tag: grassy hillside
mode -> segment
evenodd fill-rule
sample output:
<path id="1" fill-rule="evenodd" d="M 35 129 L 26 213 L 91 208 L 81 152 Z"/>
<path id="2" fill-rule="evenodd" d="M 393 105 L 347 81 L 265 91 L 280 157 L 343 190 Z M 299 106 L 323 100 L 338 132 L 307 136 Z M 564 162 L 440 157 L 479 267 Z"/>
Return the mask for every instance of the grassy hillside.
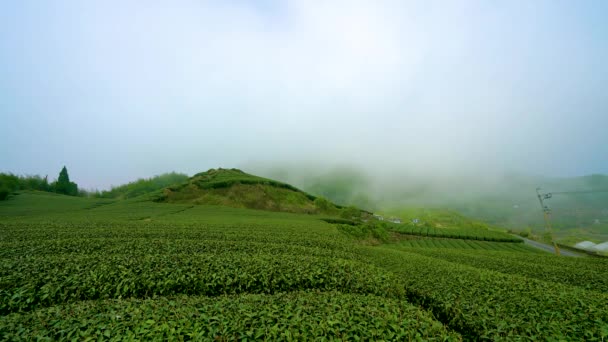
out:
<path id="1" fill-rule="evenodd" d="M 171 172 L 144 179 L 143 178 L 126 184 L 114 187 L 107 191 L 103 191 L 96 196 L 102 198 L 125 199 L 132 198 L 158 191 L 170 186 L 182 183 L 188 180 L 188 175 L 172 172 Z"/>
<path id="2" fill-rule="evenodd" d="M 559 240 L 566 243 L 575 243 L 584 239 L 596 242 L 608 241 L 608 175 L 591 175 L 582 177 L 556 178 L 511 174 L 481 180 L 471 176 L 468 180 L 459 178 L 436 180 L 431 176 L 427 179 L 422 178 L 410 179 L 404 176 L 377 179 L 356 169 L 343 167 L 329 172 L 317 172 L 311 171 L 304 173 L 293 170 L 268 170 L 268 174 L 276 173 L 278 179 L 290 179 L 304 190 L 323 195 L 332 201 L 381 211 L 397 207 L 449 209 L 492 226 L 521 231 L 530 231 L 542 237 L 544 230 L 543 215 L 534 189 L 541 187 L 544 191 L 556 194 L 545 203 L 552 209 L 552 220 L 554 229 Z M 391 215 L 407 217 L 407 213 L 401 213 L 389 210 Z"/>
<path id="3" fill-rule="evenodd" d="M 491 229 L 489 224 L 464 216 L 452 210 L 447 209 L 427 208 L 399 208 L 401 209 L 386 210 L 387 215 L 392 215 L 401 218 L 406 224 L 412 222 L 412 220 L 417 219 L 418 221 L 417 225 L 422 227 L 437 228 L 453 228 L 464 227 L 484 229 Z"/>
<path id="4" fill-rule="evenodd" d="M 203 205 L 159 203 L 141 199 L 107 201 L 30 192 L 21 193 L 0 204 L 0 334 L 3 340 L 65 339 L 200 340 L 440 340 L 602 340 L 608 337 L 608 318 L 605 271 L 608 267 L 605 259 L 559 257 L 530 250 L 519 243 L 424 237 L 413 240 L 392 240 L 380 224 L 375 229 L 389 238 L 375 247 L 360 245 L 361 237 L 370 232 L 367 226 L 324 222 L 320 216 Z"/>
<path id="5" fill-rule="evenodd" d="M 65 213 L 78 212 L 84 212 L 89 209 L 112 203 L 114 201 L 107 199 L 98 199 L 68 196 L 49 192 L 37 191 L 22 191 L 17 193 L 2 203 L 0 207 L 0 221 L 12 218 L 24 218 L 49 217 L 53 215 L 65 215 Z"/>
<path id="6" fill-rule="evenodd" d="M 505 230 L 487 224 L 478 220 L 472 219 L 459 214 L 451 210 L 444 209 L 422 208 L 402 208 L 382 212 L 388 217 L 396 217 L 402 220 L 402 224 L 393 224 L 389 225 L 391 230 L 400 234 L 405 235 L 454 238 L 491 241 L 499 241 L 520 242 L 520 239 L 509 234 Z"/>
<path id="7" fill-rule="evenodd" d="M 219 169 L 211 169 L 211 170 L 194 175 L 184 183 L 166 188 L 156 201 L 167 203 L 180 203 L 216 205 L 264 210 L 300 213 L 327 213 L 338 214 L 341 208 L 333 204 L 302 191 L 288 184 L 249 174 L 237 169 Z"/>

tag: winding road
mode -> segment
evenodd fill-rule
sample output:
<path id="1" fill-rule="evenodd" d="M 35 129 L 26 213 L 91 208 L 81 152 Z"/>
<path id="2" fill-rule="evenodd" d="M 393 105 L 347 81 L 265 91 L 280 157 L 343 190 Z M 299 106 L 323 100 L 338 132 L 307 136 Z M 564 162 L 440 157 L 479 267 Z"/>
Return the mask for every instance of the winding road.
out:
<path id="1" fill-rule="evenodd" d="M 549 252 L 553 254 L 555 253 L 554 247 L 551 245 L 543 243 L 517 236 L 524 240 L 524 243 L 530 246 Z M 579 257 L 585 256 L 585 255 L 574 252 L 568 250 L 560 249 L 560 253 L 562 256 Z"/>

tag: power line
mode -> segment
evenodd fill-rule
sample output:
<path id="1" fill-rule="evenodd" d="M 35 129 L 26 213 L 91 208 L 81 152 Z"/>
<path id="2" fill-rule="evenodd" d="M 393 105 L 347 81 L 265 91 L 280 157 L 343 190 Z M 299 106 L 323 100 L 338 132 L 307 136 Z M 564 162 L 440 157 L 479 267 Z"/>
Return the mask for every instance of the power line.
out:
<path id="1" fill-rule="evenodd" d="M 606 190 L 588 190 L 570 191 L 551 192 L 548 193 L 553 194 L 576 194 L 595 193 L 608 193 L 608 189 Z"/>
<path id="2" fill-rule="evenodd" d="M 555 250 L 556 255 L 560 255 L 560 251 L 554 238 L 553 232 L 550 219 L 551 213 L 551 209 L 545 204 L 545 200 L 551 199 L 554 194 L 577 194 L 600 193 L 608 193 L 608 190 L 600 189 L 602 190 L 580 190 L 572 191 L 550 192 L 542 193 L 541 188 L 537 188 L 536 191 L 538 199 L 542 209 L 545 223 L 545 231 L 549 234 L 550 238 Z"/>
<path id="3" fill-rule="evenodd" d="M 544 200 L 552 198 L 552 193 L 541 193 L 541 189 L 539 186 L 536 191 L 539 202 L 543 211 L 544 220 L 545 224 L 545 231 L 549 234 L 550 238 L 555 250 L 556 255 L 560 256 L 560 250 L 555 240 L 552 229 L 550 219 L 551 211 L 549 207 L 545 205 Z"/>

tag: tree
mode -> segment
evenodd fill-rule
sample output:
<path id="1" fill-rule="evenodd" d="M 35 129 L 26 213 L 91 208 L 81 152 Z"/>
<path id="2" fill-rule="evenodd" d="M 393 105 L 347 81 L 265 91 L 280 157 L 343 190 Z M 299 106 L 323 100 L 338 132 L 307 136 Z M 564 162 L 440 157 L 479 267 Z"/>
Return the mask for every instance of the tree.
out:
<path id="1" fill-rule="evenodd" d="M 342 209 L 341 215 L 339 215 L 343 218 L 350 219 L 360 218 L 361 216 L 361 210 L 353 206 L 349 206 L 349 207 Z"/>
<path id="2" fill-rule="evenodd" d="M 11 193 L 10 189 L 9 189 L 5 186 L 4 185 L 0 185 L 0 201 L 6 200 L 10 194 Z"/>
<path id="3" fill-rule="evenodd" d="M 8 198 L 13 192 L 19 189 L 19 178 L 12 174 L 0 173 L 0 200 L 4 200 Z"/>
<path id="4" fill-rule="evenodd" d="M 57 181 L 55 185 L 55 192 L 67 195 L 76 196 L 78 195 L 78 187 L 76 183 L 70 181 L 67 169 L 65 165 L 60 172 Z"/>
<path id="5" fill-rule="evenodd" d="M 322 211 L 329 211 L 333 206 L 328 200 L 322 197 L 317 197 L 314 201 L 315 206 Z"/>

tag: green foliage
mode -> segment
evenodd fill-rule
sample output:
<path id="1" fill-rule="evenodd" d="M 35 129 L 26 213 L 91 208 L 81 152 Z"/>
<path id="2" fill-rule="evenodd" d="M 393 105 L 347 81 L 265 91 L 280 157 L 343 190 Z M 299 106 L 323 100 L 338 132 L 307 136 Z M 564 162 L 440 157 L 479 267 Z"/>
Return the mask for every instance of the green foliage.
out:
<path id="1" fill-rule="evenodd" d="M 26 340 L 35 339 L 68 340 L 76 337 L 80 340 L 132 339 L 143 340 L 206 340 L 213 341 L 258 340 L 385 340 L 406 341 L 410 340 L 443 341 L 461 340 L 459 335 L 449 331 L 427 313 L 406 302 L 379 296 L 347 294 L 339 292 L 298 291 L 271 295 L 249 294 L 214 297 L 179 296 L 170 298 L 111 300 L 79 303 L 48 308 L 34 313 L 14 314 L 0 318 L 0 334 L 10 340 Z"/>
<path id="2" fill-rule="evenodd" d="M 120 186 L 114 187 L 110 190 L 101 192 L 97 197 L 105 198 L 124 199 L 132 198 L 157 191 L 162 189 L 168 187 L 180 184 L 188 180 L 188 175 L 172 172 L 170 173 L 166 173 L 145 179 L 140 179 Z"/>
<path id="3" fill-rule="evenodd" d="M 73 301 L 115 298 L 147 298 L 180 294 L 214 296 L 229 294 L 252 293 L 272 293 L 300 290 L 314 290 L 324 291 L 337 290 L 352 293 L 399 296 L 400 290 L 389 273 L 363 263 L 335 258 L 319 257 L 291 253 L 289 248 L 278 254 L 270 254 L 260 251 L 253 258 L 250 253 L 230 252 L 232 245 L 228 244 L 222 252 L 209 254 L 134 255 L 130 253 L 115 255 L 92 253 L 85 255 L 72 255 L 68 264 L 63 256 L 57 257 L 47 256 L 36 258 L 5 260 L 0 261 L 5 279 L 3 286 L 9 288 L 0 294 L 0 314 L 34 309 Z M 26 272 L 34 269 L 38 271 L 34 274 Z"/>
<path id="4" fill-rule="evenodd" d="M 485 223 L 465 217 L 451 210 L 432 208 L 406 208 L 397 210 L 390 211 L 391 214 L 395 214 L 403 219 L 403 224 L 392 224 L 388 226 L 391 230 L 402 234 L 420 236 L 452 238 L 457 239 L 465 239 L 507 242 L 522 242 L 522 240 L 503 231 L 495 229 Z M 418 223 L 413 223 L 414 218 L 418 220 Z"/>
<path id="5" fill-rule="evenodd" d="M 452 210 L 436 208 L 401 208 L 401 209 L 389 211 L 388 213 L 399 217 L 403 219 L 404 223 L 409 223 L 414 219 L 418 219 L 419 223 L 417 226 L 422 226 L 436 228 L 469 228 L 490 229 L 489 225 L 483 222 L 466 217 Z"/>
<path id="6" fill-rule="evenodd" d="M 359 240 L 369 241 L 372 240 L 372 241 L 387 242 L 389 239 L 389 234 L 385 224 L 381 223 L 373 223 L 369 223 L 359 224 L 358 225 L 342 224 L 338 225 L 338 229 L 342 232 Z"/>
<path id="7" fill-rule="evenodd" d="M 560 258 L 519 249 L 523 244 L 451 239 L 420 239 L 430 246 L 405 246 L 407 241 L 375 247 L 361 246 L 361 240 L 377 245 L 394 236 L 391 223 L 371 221 L 366 224 L 326 223 L 316 216 L 202 205 L 154 203 L 140 198 L 117 200 L 69 197 L 51 193 L 23 192 L 11 200 L 0 203 L 0 340 L 95 340 L 106 339 L 157 340 L 265 340 L 358 340 L 439 340 L 456 339 L 477 340 L 600 340 L 607 338 L 608 324 L 605 260 Z M 455 241 L 481 250 L 456 249 Z M 481 248 L 501 249 L 515 247 L 509 251 L 489 251 Z"/>
<path id="8" fill-rule="evenodd" d="M 320 210 L 326 212 L 331 210 L 335 210 L 335 206 L 333 204 L 323 197 L 317 197 L 314 201 L 315 206 Z"/>
<path id="9" fill-rule="evenodd" d="M 33 191 L 22 191 L 11 200 L 4 202 L 0 207 L 0 222 L 13 219 L 20 220 L 35 220 L 48 221 L 57 216 L 61 219 L 70 218 L 80 215 L 84 217 L 88 214 L 88 209 L 113 202 L 105 199 L 99 199 L 65 196 L 54 193 Z"/>
<path id="10" fill-rule="evenodd" d="M 8 198 L 12 193 L 22 190 L 52 191 L 50 184 L 48 182 L 46 177 L 43 178 L 39 176 L 19 176 L 11 174 L 4 173 L 0 173 L 0 200 L 4 200 Z"/>
<path id="11" fill-rule="evenodd" d="M 240 208 L 249 208 L 262 210 L 281 211 L 312 214 L 317 213 L 323 213 L 329 215 L 336 215 L 341 207 L 337 206 L 322 198 L 318 198 L 302 191 L 288 184 L 248 174 L 238 169 L 219 169 L 211 169 L 211 170 L 194 175 L 186 182 L 179 185 L 172 186 L 164 190 L 163 194 L 157 197 L 157 202 L 203 204 L 229 206 Z"/>
<path id="12" fill-rule="evenodd" d="M 355 207 L 351 206 L 341 209 L 340 214 L 341 217 L 347 219 L 358 219 L 360 218 L 362 213 L 361 210 Z"/>
<path id="13" fill-rule="evenodd" d="M 416 253 L 368 247 L 366 253 L 371 262 L 401 275 L 404 282 L 409 301 L 421 305 L 469 340 L 576 340 L 599 341 L 607 337 L 608 327 L 608 311 L 606 307 L 608 295 L 594 291 L 588 291 L 577 287 L 515 275 L 502 273 L 420 255 Z M 605 274 L 595 274 L 596 278 L 603 277 Z"/>
<path id="14" fill-rule="evenodd" d="M 328 223 L 333 224 L 345 224 L 353 226 L 360 224 L 356 222 L 355 221 L 341 218 L 322 218 L 321 220 Z"/>
<path id="15" fill-rule="evenodd" d="M 290 212 L 311 214 L 319 212 L 318 208 L 303 193 L 290 190 L 280 187 L 275 187 L 263 184 L 247 184 L 235 183 L 228 187 L 201 189 L 191 186 L 182 189 L 176 192 L 168 191 L 164 201 L 171 203 L 183 203 L 199 205 L 210 205 L 227 206 L 239 208 L 248 208 L 261 210 Z"/>
<path id="16" fill-rule="evenodd" d="M 387 247 L 399 249 L 408 249 L 412 248 L 417 250 L 420 249 L 451 249 L 472 251 L 475 250 L 502 251 L 506 251 L 524 253 L 546 253 L 539 250 L 528 246 L 522 243 L 504 242 L 498 242 L 480 241 L 467 239 L 427 238 L 421 238 L 419 237 L 400 241 L 398 243 L 387 246 Z"/>
<path id="17" fill-rule="evenodd" d="M 265 178 L 248 174 L 238 169 L 211 169 L 205 172 L 194 175 L 189 182 L 194 184 L 201 189 L 215 189 L 226 188 L 236 184 L 245 184 L 250 185 L 259 184 L 282 188 L 302 193 L 312 201 L 314 201 L 316 197 L 305 193 L 298 189 L 288 184 Z"/>
<path id="18" fill-rule="evenodd" d="M 507 242 L 524 242 L 519 238 L 515 237 L 503 232 L 477 228 L 440 228 L 430 227 L 427 225 L 397 224 L 393 224 L 389 226 L 391 230 L 402 234 L 420 236 L 449 238 L 460 239 L 466 239 L 486 241 Z"/>
<path id="19" fill-rule="evenodd" d="M 78 187 L 76 183 L 70 181 L 69 175 L 66 167 L 64 166 L 60 172 L 57 181 L 53 184 L 53 188 L 56 193 L 63 194 L 73 196 L 78 196 Z"/>
<path id="20" fill-rule="evenodd" d="M 0 185 L 1 185 L 6 189 L 10 191 L 14 191 L 19 189 L 20 187 L 20 177 L 17 176 L 12 174 L 0 173 Z"/>
<path id="21" fill-rule="evenodd" d="M 608 277 L 604 274 L 608 267 L 608 259 L 560 257 L 545 253 L 539 253 L 532 255 L 528 253 L 513 253 L 513 250 L 503 249 L 466 251 L 458 250 L 407 249 L 416 253 L 460 264 L 472 266 L 476 268 L 490 270 L 507 274 L 513 274 L 541 280 L 570 285 L 589 290 L 596 291 L 600 293 L 608 293 Z M 515 244 L 485 242 L 485 244 L 504 245 L 513 245 Z"/>
<path id="22" fill-rule="evenodd" d="M 6 200 L 11 193 L 12 192 L 11 189 L 4 185 L 0 185 L 0 201 L 5 200 Z"/>

